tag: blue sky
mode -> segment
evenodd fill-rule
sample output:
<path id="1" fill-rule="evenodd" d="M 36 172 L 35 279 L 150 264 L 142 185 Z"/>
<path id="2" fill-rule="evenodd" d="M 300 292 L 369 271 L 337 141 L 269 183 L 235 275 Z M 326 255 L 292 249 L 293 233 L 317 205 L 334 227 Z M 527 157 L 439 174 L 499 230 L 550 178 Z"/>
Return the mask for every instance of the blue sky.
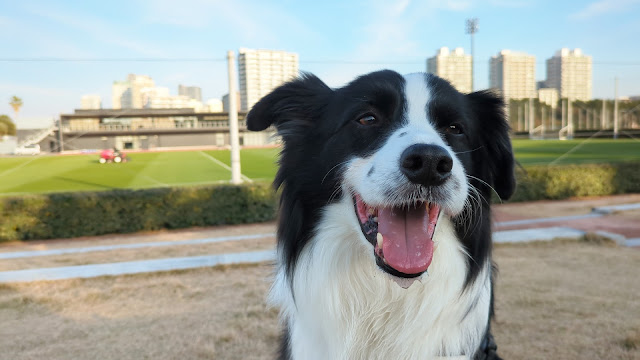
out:
<path id="1" fill-rule="evenodd" d="M 476 88 L 488 87 L 488 59 L 502 49 L 527 52 L 537 57 L 536 79 L 541 80 L 545 77 L 544 61 L 561 47 L 580 48 L 593 58 L 593 97 L 613 97 L 614 77 L 619 76 L 619 92 L 621 96 L 640 95 L 640 49 L 637 45 L 640 37 L 640 0 L 546 1 L 523 0 L 319 1 L 228 1 L 183 0 L 43 1 L 0 1 L 0 59 L 58 58 L 77 59 L 113 58 L 123 59 L 158 58 L 201 58 L 213 61 L 137 62 L 127 61 L 71 62 L 0 61 L 0 114 L 13 114 L 7 100 L 14 94 L 24 98 L 22 117 L 53 117 L 79 107 L 81 94 L 96 93 L 102 95 L 104 108 L 111 105 L 111 83 L 131 73 L 151 75 L 158 86 L 167 86 L 175 95 L 178 84 L 201 86 L 205 98 L 218 98 L 227 92 L 226 62 L 212 60 L 224 58 L 227 50 L 236 50 L 241 47 L 285 50 L 299 53 L 301 70 L 314 72 L 332 86 L 340 86 L 360 74 L 383 68 L 389 68 L 404 73 L 426 70 L 426 57 L 432 57 L 440 46 L 471 48 L 469 36 L 464 33 L 465 18 L 478 17 L 480 28 L 476 36 Z"/>

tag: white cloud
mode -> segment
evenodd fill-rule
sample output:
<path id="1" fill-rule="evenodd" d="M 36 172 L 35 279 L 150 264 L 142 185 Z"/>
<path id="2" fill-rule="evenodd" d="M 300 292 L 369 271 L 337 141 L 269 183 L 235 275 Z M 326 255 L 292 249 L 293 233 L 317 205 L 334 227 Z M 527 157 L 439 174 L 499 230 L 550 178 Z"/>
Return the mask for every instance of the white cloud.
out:
<path id="1" fill-rule="evenodd" d="M 591 3 L 582 9 L 576 12 L 569 15 L 569 18 L 579 20 L 584 20 L 603 15 L 609 13 L 624 11 L 628 11 L 633 5 L 640 4 L 640 0 L 601 0 L 596 2 Z"/>
<path id="2" fill-rule="evenodd" d="M 496 7 L 517 8 L 527 7 L 532 5 L 531 0 L 489 0 L 489 4 Z"/>
<path id="3" fill-rule="evenodd" d="M 321 35 L 311 29 L 289 10 L 267 2 L 246 2 L 213 0 L 182 0 L 178 6 L 174 0 L 141 0 L 144 10 L 144 21 L 148 23 L 170 25 L 186 28 L 194 28 L 202 31 L 215 27 L 220 28 L 222 23 L 228 30 L 226 34 L 217 33 L 216 36 L 223 36 L 237 39 L 243 42 L 249 42 L 271 44 L 278 43 L 281 37 L 299 36 L 305 36 L 311 41 L 317 41 L 323 39 Z"/>
<path id="4" fill-rule="evenodd" d="M 31 13 L 58 23 L 62 26 L 69 27 L 88 34 L 96 40 L 100 42 L 113 45 L 136 52 L 138 54 L 145 56 L 155 56 L 160 57 L 165 55 L 164 51 L 156 48 L 147 43 L 144 43 L 134 40 L 132 34 L 128 33 L 124 34 L 119 31 L 120 26 L 108 23 L 101 19 L 87 14 L 74 13 L 66 9 L 45 8 L 41 6 L 35 6 L 25 9 Z"/>

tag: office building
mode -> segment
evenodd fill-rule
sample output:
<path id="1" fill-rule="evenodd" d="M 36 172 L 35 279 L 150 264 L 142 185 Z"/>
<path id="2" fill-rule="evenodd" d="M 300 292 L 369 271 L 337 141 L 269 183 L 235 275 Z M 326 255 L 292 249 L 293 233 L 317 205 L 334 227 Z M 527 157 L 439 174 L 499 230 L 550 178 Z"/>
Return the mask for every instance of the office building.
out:
<path id="1" fill-rule="evenodd" d="M 192 86 L 179 85 L 178 90 L 178 95 L 183 95 L 195 100 L 202 102 L 201 88 L 200 87 Z"/>
<path id="2" fill-rule="evenodd" d="M 538 96 L 536 93 L 535 68 L 535 56 L 524 53 L 517 52 L 513 52 L 509 50 L 502 50 L 498 55 L 494 56 L 490 59 L 490 87 L 499 90 L 506 102 L 512 99 L 524 99 Z"/>
<path id="3" fill-rule="evenodd" d="M 241 48 L 238 56 L 239 78 L 241 105 L 239 110 L 244 111 L 248 111 L 254 104 L 271 91 L 278 86 L 298 76 L 299 72 L 299 59 L 298 54 L 281 51 L 267 50 L 256 50 Z"/>
<path id="4" fill-rule="evenodd" d="M 458 91 L 465 93 L 472 92 L 472 59 L 471 55 L 465 54 L 463 48 L 457 48 L 451 51 L 446 47 L 441 47 L 434 57 L 427 59 L 427 72 L 434 74 L 449 81 Z"/>
<path id="5" fill-rule="evenodd" d="M 112 86 L 112 108 L 117 109 L 122 109 L 133 108 L 138 109 L 144 107 L 144 101 L 142 91 L 145 88 L 155 87 L 155 84 L 151 77 L 144 75 L 129 74 L 126 81 L 115 81 Z"/>
<path id="6" fill-rule="evenodd" d="M 207 100 L 205 104 L 204 105 L 204 109 L 208 112 L 223 112 L 223 104 L 222 100 L 213 98 L 208 100 Z"/>
<path id="7" fill-rule="evenodd" d="M 575 100 L 587 101 L 592 99 L 592 60 L 591 56 L 584 55 L 580 49 L 569 50 L 567 47 L 557 51 L 555 55 L 546 61 L 547 69 L 547 76 L 546 83 L 548 87 L 556 88 L 561 98 L 568 98 Z"/>
<path id="8" fill-rule="evenodd" d="M 229 112 L 229 94 L 225 94 L 222 98 L 223 110 L 225 112 Z M 242 101 L 241 100 L 241 96 L 240 92 L 236 92 L 236 109 L 241 112 L 241 105 Z"/>
<path id="9" fill-rule="evenodd" d="M 102 108 L 101 97 L 98 95 L 91 94 L 89 95 L 83 95 L 81 98 L 81 109 L 85 110 L 100 109 Z"/>

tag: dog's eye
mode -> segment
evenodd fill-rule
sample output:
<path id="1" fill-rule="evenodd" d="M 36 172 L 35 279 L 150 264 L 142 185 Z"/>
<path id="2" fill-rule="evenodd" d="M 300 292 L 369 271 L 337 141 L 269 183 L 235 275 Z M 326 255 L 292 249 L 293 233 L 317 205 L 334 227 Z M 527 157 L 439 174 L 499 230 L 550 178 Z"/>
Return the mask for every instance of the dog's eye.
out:
<path id="1" fill-rule="evenodd" d="M 377 118 L 373 115 L 367 115 L 363 116 L 358 119 L 358 123 L 359 123 L 362 125 L 368 126 L 373 125 L 378 123 L 378 122 Z"/>
<path id="2" fill-rule="evenodd" d="M 456 135 L 464 133 L 462 127 L 458 124 L 452 124 L 445 128 L 445 132 L 447 133 Z"/>

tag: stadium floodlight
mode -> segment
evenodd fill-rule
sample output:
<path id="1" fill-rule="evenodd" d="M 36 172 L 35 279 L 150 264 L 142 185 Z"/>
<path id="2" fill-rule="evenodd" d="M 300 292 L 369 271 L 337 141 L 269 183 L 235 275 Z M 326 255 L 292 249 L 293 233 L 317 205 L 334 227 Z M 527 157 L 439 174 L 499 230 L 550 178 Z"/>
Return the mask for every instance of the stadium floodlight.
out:
<path id="1" fill-rule="evenodd" d="M 474 91 L 474 73 L 475 75 L 474 68 L 475 59 L 474 46 L 474 35 L 478 30 L 478 18 L 472 18 L 466 20 L 466 33 L 471 35 L 471 54 L 472 58 L 471 71 L 472 75 L 471 76 L 471 90 Z"/>

